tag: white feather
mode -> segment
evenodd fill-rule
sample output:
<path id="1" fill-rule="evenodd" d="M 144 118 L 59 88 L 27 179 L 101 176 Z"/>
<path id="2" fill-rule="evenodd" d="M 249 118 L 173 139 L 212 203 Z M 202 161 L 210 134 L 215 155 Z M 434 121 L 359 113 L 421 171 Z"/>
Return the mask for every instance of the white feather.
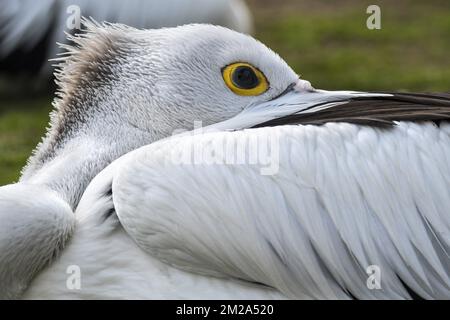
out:
<path id="1" fill-rule="evenodd" d="M 59 261 L 37 279 L 27 297 L 32 298 L 47 292 L 46 297 L 52 297 L 53 288 L 59 288 L 55 297 L 86 297 L 87 292 L 98 298 L 108 296 L 111 288 L 107 281 L 130 279 L 131 291 L 114 297 L 140 297 L 146 291 L 153 297 L 152 283 L 170 286 L 169 278 L 159 273 L 145 273 L 158 266 L 189 278 L 202 280 L 211 289 L 212 297 L 223 297 L 223 286 L 234 286 L 234 279 L 262 284 L 273 288 L 289 298 L 348 298 L 348 292 L 359 298 L 410 298 L 399 278 L 417 293 L 427 298 L 450 298 L 450 288 L 448 250 L 450 242 L 447 208 L 450 202 L 448 162 L 441 160 L 450 142 L 450 125 L 418 124 L 400 122 L 394 129 L 384 129 L 332 123 L 321 126 L 286 126 L 230 132 L 221 132 L 167 139 L 139 149 L 121 158 L 96 178 L 86 192 L 77 211 L 80 230 Z M 219 164 L 225 154 L 216 153 L 218 164 L 197 162 L 181 164 L 174 161 L 174 156 L 191 152 L 196 148 L 208 151 L 224 143 L 248 145 L 249 141 L 257 141 L 258 148 L 275 136 L 279 142 L 279 171 L 274 175 L 261 175 L 259 165 L 243 164 Z M 133 247 L 120 227 L 100 241 L 91 239 L 107 228 L 98 220 L 102 210 L 97 208 L 104 196 L 94 188 L 107 188 L 112 184 L 113 204 L 121 224 L 147 256 Z M 82 265 L 88 281 L 78 294 L 61 289 L 61 273 L 71 260 Z M 368 276 L 365 269 L 370 265 L 378 265 L 381 271 L 381 290 L 369 289 L 366 284 Z M 203 287 L 194 290 L 176 293 L 185 298 L 196 298 Z M 92 260 L 92 255 L 109 255 L 111 260 L 107 263 Z M 90 271 L 97 267 L 112 276 L 107 280 Z M 128 249 L 123 261 L 116 257 L 124 245 Z M 253 294 L 234 287 L 245 298 L 253 298 Z M 262 297 L 269 297 L 266 289 L 259 288 Z M 135 274 L 140 274 L 139 281 L 132 281 Z M 103 282 L 90 283 L 92 278 Z"/>

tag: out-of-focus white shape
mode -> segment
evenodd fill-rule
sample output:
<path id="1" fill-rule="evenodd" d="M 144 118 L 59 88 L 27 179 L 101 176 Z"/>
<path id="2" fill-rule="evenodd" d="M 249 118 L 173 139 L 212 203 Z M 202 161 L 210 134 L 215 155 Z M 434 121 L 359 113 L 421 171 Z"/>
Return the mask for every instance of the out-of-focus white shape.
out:
<path id="1" fill-rule="evenodd" d="M 252 33 L 253 23 L 251 14 L 244 0 L 124 0 L 45 0 L 39 1 L 25 0 L 0 1 L 0 58 L 4 58 L 19 48 L 30 52 L 30 59 L 32 59 L 32 49 L 49 34 L 49 47 L 46 59 L 54 58 L 59 50 L 56 43 L 67 43 L 65 32 L 74 33 L 67 28 L 67 19 L 72 19 L 67 11 L 68 6 L 79 6 L 82 16 L 91 17 L 99 22 L 107 21 L 113 23 L 121 23 L 138 28 L 150 28 L 173 27 L 180 25 L 192 23 L 206 23 L 224 26 L 243 33 Z M 51 64 L 46 61 L 43 65 L 42 73 L 51 74 Z"/>

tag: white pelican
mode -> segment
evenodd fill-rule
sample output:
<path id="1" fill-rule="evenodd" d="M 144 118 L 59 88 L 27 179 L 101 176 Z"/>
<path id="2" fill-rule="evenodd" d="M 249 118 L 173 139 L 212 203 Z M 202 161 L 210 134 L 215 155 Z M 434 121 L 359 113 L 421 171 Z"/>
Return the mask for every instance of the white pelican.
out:
<path id="1" fill-rule="evenodd" d="M 120 25 L 86 23 L 89 32 L 74 38 L 58 74 L 60 88 L 48 133 L 31 158 L 18 183 L 0 188 L 0 296 L 4 298 L 102 298 L 223 298 L 327 298 L 450 298 L 450 214 L 450 124 L 450 102 L 449 95 L 372 93 L 316 90 L 303 80 L 275 53 L 249 36 L 218 26 L 194 25 L 155 30 L 139 30 Z M 195 120 L 201 120 L 208 129 L 207 133 L 182 133 L 169 137 L 175 129 L 193 129 Z M 249 162 L 256 149 L 269 150 L 276 161 Z M 192 149 L 211 156 L 192 160 Z M 74 267 L 78 271 L 76 285 L 71 285 Z M 221 145 L 232 146 L 222 153 Z M 369 278 L 376 270 L 378 278 Z"/>
<path id="2" fill-rule="evenodd" d="M 243 33 L 251 33 L 253 29 L 252 16 L 244 0 L 126 0 L 42 0 L 38 2 L 30 0 L 0 1 L 0 64 L 3 70 L 10 70 L 17 74 L 18 70 L 31 74 L 37 71 L 43 76 L 50 77 L 54 70 L 48 60 L 58 53 L 57 43 L 68 43 L 64 32 L 73 33 L 73 28 L 79 28 L 79 23 L 76 19 L 81 15 L 93 18 L 97 21 L 106 21 L 126 24 L 138 28 L 152 28 L 171 27 L 191 23 L 210 23 L 227 27 Z"/>

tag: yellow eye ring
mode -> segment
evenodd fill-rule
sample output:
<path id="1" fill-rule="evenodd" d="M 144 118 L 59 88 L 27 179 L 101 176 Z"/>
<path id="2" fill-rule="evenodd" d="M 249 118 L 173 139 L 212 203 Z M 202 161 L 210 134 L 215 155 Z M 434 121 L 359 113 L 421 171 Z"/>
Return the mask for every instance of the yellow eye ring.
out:
<path id="1" fill-rule="evenodd" d="M 255 67 L 247 63 L 237 62 L 232 64 L 228 65 L 222 69 L 222 74 L 224 81 L 228 88 L 236 94 L 246 96 L 254 96 L 259 95 L 265 92 L 269 88 L 269 84 L 266 78 L 262 72 Z"/>

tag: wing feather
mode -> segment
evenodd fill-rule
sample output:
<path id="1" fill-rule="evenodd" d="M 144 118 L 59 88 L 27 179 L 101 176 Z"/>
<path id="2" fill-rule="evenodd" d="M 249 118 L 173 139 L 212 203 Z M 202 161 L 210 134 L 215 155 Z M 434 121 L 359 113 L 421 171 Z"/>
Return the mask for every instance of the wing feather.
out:
<path id="1" fill-rule="evenodd" d="M 173 266 L 199 274 L 257 282 L 277 289 L 289 297 L 332 298 L 410 298 L 410 291 L 424 298 L 450 298 L 450 217 L 447 212 L 450 201 L 449 161 L 450 124 L 444 123 L 439 127 L 432 123 L 419 124 L 400 122 L 390 130 L 342 123 L 329 123 L 322 126 L 282 126 L 173 138 L 150 145 L 134 152 L 115 175 L 113 182 L 113 197 L 119 219 L 131 237 L 149 254 Z M 279 166 L 274 175 L 261 174 L 261 168 L 269 164 L 268 158 L 251 162 L 251 156 L 262 150 L 270 151 Z M 367 267 L 378 266 L 381 271 L 381 289 L 368 289 Z M 236 161 L 242 153 L 246 156 L 242 162 Z"/>

